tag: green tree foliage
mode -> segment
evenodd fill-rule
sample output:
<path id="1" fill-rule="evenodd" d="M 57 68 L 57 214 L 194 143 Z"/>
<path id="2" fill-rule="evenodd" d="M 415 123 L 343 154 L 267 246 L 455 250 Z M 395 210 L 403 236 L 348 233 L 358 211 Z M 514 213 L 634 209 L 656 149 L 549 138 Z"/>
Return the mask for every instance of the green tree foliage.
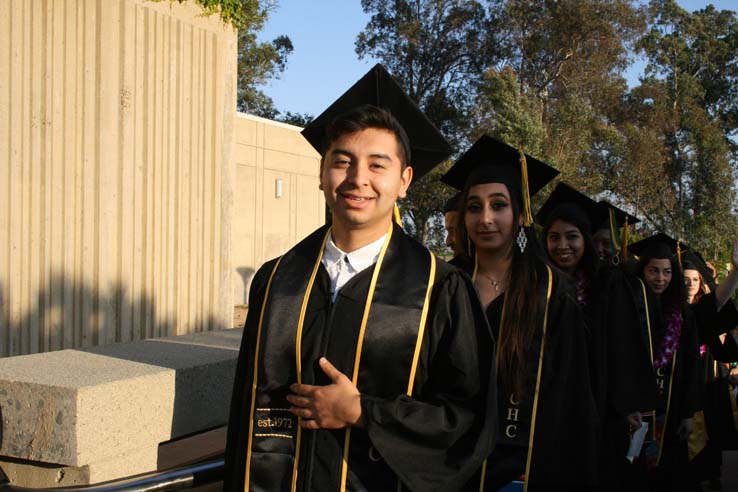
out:
<path id="1" fill-rule="evenodd" d="M 647 193 L 665 196 L 645 204 L 641 209 L 655 227 L 678 236 L 715 259 L 728 254 L 727 239 L 735 236 L 738 230 L 735 214 L 735 172 L 736 156 L 728 136 L 736 132 L 736 110 L 738 102 L 735 86 L 738 63 L 738 20 L 733 12 L 718 12 L 712 7 L 691 13 L 682 9 L 672 0 L 655 0 L 650 5 L 653 21 L 648 33 L 637 44 L 647 58 L 648 64 L 640 85 L 629 94 L 626 120 L 641 133 L 650 133 L 651 160 L 648 164 L 658 179 L 641 182 Z M 643 160 L 643 156 L 632 156 L 624 163 L 631 167 L 635 159 Z"/>
<path id="2" fill-rule="evenodd" d="M 652 0 L 646 7 L 639 0 L 496 0 L 464 2 L 436 0 L 365 0 L 361 4 L 372 19 L 356 41 L 359 56 L 371 55 L 384 63 L 436 124 L 462 148 L 486 131 L 549 162 L 561 170 L 563 179 L 590 194 L 614 193 L 647 221 L 641 235 L 655 228 L 680 237 L 717 261 L 728 253 L 727 241 L 738 233 L 734 212 L 738 122 L 738 21 L 734 12 L 717 10 L 711 6 L 689 14 L 671 0 Z M 439 209 L 450 192 L 436 182 L 439 170 L 415 185 L 403 207 L 408 229 L 431 246 L 441 244 Z M 644 57 L 648 63 L 638 86 L 630 90 L 622 75 L 636 53 Z"/>
<path id="3" fill-rule="evenodd" d="M 371 15 L 369 22 L 356 41 L 356 52 L 360 58 L 370 56 L 384 64 L 410 96 L 450 141 L 457 143 L 466 142 L 471 111 L 477 84 L 482 78 L 487 63 L 495 59 L 499 43 L 495 42 L 496 20 L 490 17 L 482 2 L 449 0 L 361 0 L 364 12 Z M 443 250 L 443 221 L 440 209 L 453 192 L 437 183 L 441 173 L 436 170 L 413 184 L 401 207 L 406 226 L 413 235 L 439 252 Z"/>
<path id="4" fill-rule="evenodd" d="M 421 107 L 435 125 L 452 140 L 456 140 L 468 125 L 466 114 L 473 100 L 476 81 L 480 80 L 488 63 L 495 58 L 498 45 L 493 34 L 498 31 L 495 21 L 479 1 L 438 0 L 361 0 L 363 11 L 372 17 L 356 41 L 356 52 L 360 58 L 370 56 L 384 64 L 414 101 Z"/>

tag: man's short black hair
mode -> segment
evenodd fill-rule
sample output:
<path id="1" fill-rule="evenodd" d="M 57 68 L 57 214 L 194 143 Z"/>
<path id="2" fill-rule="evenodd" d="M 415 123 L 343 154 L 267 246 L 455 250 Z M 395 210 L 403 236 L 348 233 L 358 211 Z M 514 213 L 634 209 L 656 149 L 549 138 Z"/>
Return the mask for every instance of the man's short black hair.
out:
<path id="1" fill-rule="evenodd" d="M 332 143 L 340 137 L 358 132 L 370 128 L 386 130 L 394 134 L 397 142 L 399 155 L 403 168 L 410 164 L 411 158 L 411 153 L 409 139 L 405 130 L 396 118 L 388 111 L 372 105 L 363 105 L 336 117 L 326 128 L 322 153 L 323 157 Z"/>

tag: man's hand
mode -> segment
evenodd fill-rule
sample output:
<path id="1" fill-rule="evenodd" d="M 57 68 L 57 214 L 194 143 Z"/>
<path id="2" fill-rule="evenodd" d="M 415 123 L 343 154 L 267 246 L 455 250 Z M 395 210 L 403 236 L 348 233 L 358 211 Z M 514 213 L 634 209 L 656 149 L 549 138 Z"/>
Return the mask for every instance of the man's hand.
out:
<path id="1" fill-rule="evenodd" d="M 331 379 L 332 383 L 326 386 L 318 386 L 302 384 L 293 384 L 289 387 L 296 395 L 287 395 L 287 400 L 293 405 L 289 411 L 299 417 L 301 427 L 309 429 L 339 429 L 351 426 L 362 426 L 361 416 L 360 393 L 351 380 L 333 366 L 326 358 L 322 357 L 319 362 L 321 369 Z"/>

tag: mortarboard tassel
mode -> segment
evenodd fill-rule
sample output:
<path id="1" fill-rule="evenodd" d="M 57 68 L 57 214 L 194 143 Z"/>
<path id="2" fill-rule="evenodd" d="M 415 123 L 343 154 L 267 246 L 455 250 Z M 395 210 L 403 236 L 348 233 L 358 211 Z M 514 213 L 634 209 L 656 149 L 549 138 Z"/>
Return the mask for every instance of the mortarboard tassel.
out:
<path id="1" fill-rule="evenodd" d="M 531 227 L 533 224 L 533 217 L 531 207 L 531 202 L 529 189 L 529 185 L 527 164 L 527 160 L 522 150 L 519 150 L 520 157 L 521 179 L 522 196 L 524 209 L 524 220 L 523 227 Z"/>
<path id="2" fill-rule="evenodd" d="M 393 218 L 396 223 L 402 228 L 402 222 L 400 210 L 397 204 L 395 204 L 394 207 L 393 214 Z"/>
<path id="3" fill-rule="evenodd" d="M 625 219 L 623 226 L 622 239 L 620 251 L 621 257 L 621 261 L 627 262 L 628 248 L 628 228 L 629 224 L 628 221 L 628 217 L 626 214 Z"/>
<path id="4" fill-rule="evenodd" d="M 519 230 L 517 242 L 521 254 L 525 252 L 528 240 L 525 230 L 533 225 L 533 220 L 529 188 L 527 164 L 527 160 L 522 150 L 518 149 L 520 156 L 521 184 L 521 188 L 524 212 L 523 225 Z"/>
<path id="5" fill-rule="evenodd" d="M 677 238 L 676 251 L 677 259 L 680 270 L 683 270 L 682 263 L 682 253 L 680 245 L 680 242 Z"/>
<path id="6" fill-rule="evenodd" d="M 620 254 L 620 246 L 617 233 L 616 226 L 616 220 L 614 211 L 610 208 L 608 211 L 609 223 L 611 244 L 615 250 L 618 255 Z"/>

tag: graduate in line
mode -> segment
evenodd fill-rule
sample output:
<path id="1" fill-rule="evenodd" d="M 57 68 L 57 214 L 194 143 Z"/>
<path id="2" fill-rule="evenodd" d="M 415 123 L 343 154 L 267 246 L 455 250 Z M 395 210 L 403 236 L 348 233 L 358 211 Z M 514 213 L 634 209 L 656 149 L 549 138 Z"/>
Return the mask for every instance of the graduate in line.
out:
<path id="1" fill-rule="evenodd" d="M 485 317 L 468 277 L 437 258 L 393 222 L 395 201 L 405 196 L 414 174 L 417 178 L 449 155 L 451 147 L 379 64 L 302 132 L 322 154 L 320 184 L 331 212 L 332 224 L 321 227 L 282 256 L 266 263 L 255 275 L 250 292 L 249 310 L 238 360 L 227 438 L 225 491 L 457 491 L 491 451 L 496 430 L 494 358 L 494 346 Z"/>
<path id="2" fill-rule="evenodd" d="M 498 444 L 472 482 L 474 490 L 494 491 L 519 478 L 524 481 L 526 490 L 588 490 L 596 485 L 598 421 L 591 389 L 585 330 L 582 314 L 571 283 L 544 260 L 533 227 L 529 198 L 559 173 L 555 169 L 489 136 L 483 136 L 457 160 L 441 181 L 462 191 L 459 212 L 458 239 L 465 249 L 458 263 L 472 276 L 494 335 L 497 339 L 498 400 L 491 413 L 500 415 Z"/>
<path id="3" fill-rule="evenodd" d="M 639 256 L 636 271 L 654 295 L 655 301 L 649 305 L 650 335 L 653 342 L 657 389 L 657 401 L 654 418 L 648 422 L 654 431 L 646 444 L 636 465 L 643 473 L 643 480 L 647 482 L 647 490 L 658 491 L 669 491 L 690 490 L 687 469 L 688 460 L 687 443 L 693 428 L 693 415 L 699 408 L 698 363 L 698 334 L 693 312 L 687 308 L 686 295 L 681 263 L 681 252 L 686 250 L 686 245 L 660 233 L 630 245 L 630 251 Z"/>
<path id="4" fill-rule="evenodd" d="M 736 445 L 735 421 L 733 417 L 730 387 L 722 363 L 738 361 L 738 347 L 734 338 L 726 333 L 738 326 L 738 311 L 729 296 L 732 295 L 738 273 L 738 245 L 734 242 L 732 261 L 732 270 L 718 286 L 714 275 L 701 255 L 692 249 L 685 252 L 683 264 L 688 303 L 694 311 L 699 334 L 700 354 L 699 365 L 701 408 L 695 415 L 695 431 L 690 435 L 689 446 L 690 466 L 695 487 L 706 480 L 710 489 L 721 490 L 722 451 Z"/>
<path id="5" fill-rule="evenodd" d="M 618 266 L 600 260 L 592 236 L 592 224 L 610 223 L 610 218 L 625 213 L 597 202 L 564 183 L 559 183 L 537 213 L 536 220 L 542 227 L 544 248 L 549 259 L 572 279 L 576 287 L 577 299 L 584 313 L 587 329 L 592 388 L 601 422 L 600 483 L 602 490 L 623 490 L 622 472 L 629 442 L 629 432 L 642 426 L 642 413 L 654 408 L 656 394 L 650 344 L 643 322 L 643 309 L 637 298 L 646 290 L 639 279 Z"/>

